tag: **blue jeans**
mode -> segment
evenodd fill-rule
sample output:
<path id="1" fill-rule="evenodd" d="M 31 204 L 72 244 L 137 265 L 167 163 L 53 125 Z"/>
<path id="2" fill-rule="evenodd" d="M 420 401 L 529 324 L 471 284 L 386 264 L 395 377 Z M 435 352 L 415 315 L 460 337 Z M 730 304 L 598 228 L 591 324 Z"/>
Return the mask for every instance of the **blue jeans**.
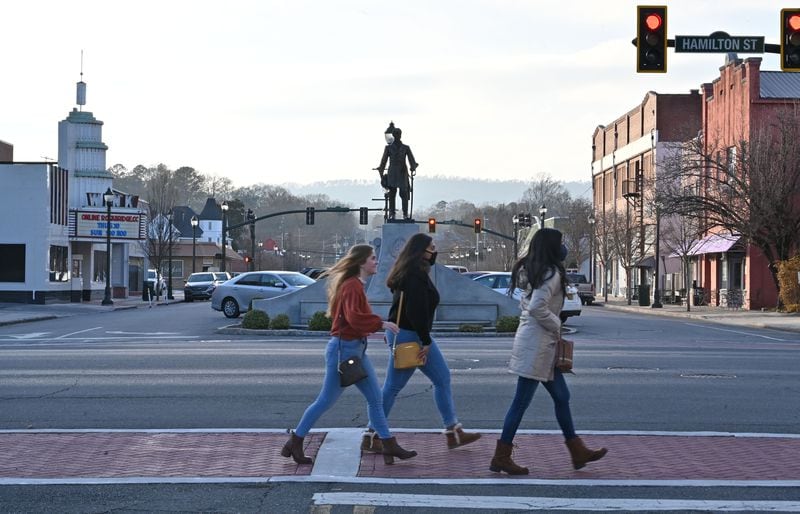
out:
<path id="1" fill-rule="evenodd" d="M 392 437 L 383 409 L 381 391 L 375 371 L 366 353 L 367 343 L 365 338 L 357 340 L 341 340 L 341 360 L 353 356 L 360 356 L 362 364 L 368 376 L 355 384 L 367 401 L 369 417 L 376 423 L 374 427 L 380 438 L 384 439 Z M 325 359 L 326 371 L 321 390 L 317 398 L 305 411 L 295 431 L 299 437 L 305 437 L 319 418 L 336 403 L 345 388 L 340 386 L 338 369 L 339 357 L 339 337 L 332 337 L 326 346 Z"/>
<path id="2" fill-rule="evenodd" d="M 507 444 L 511 444 L 522 420 L 524 414 L 532 400 L 539 381 L 519 376 L 515 396 L 505 418 L 502 434 L 500 439 Z M 569 404 L 570 393 L 563 375 L 557 368 L 552 381 L 542 383 L 554 401 L 556 419 L 566 441 L 576 437 Z"/>
<path id="3" fill-rule="evenodd" d="M 426 364 L 418 368 L 400 369 L 394 369 L 394 358 L 391 350 L 395 335 L 386 330 L 386 339 L 388 343 L 389 359 L 387 373 L 383 389 L 383 410 L 387 418 L 399 393 L 404 387 L 414 373 L 418 369 L 430 380 L 434 387 L 434 400 L 442 419 L 445 428 L 458 423 L 453 402 L 449 368 L 444 357 L 435 341 L 433 341 L 428 352 Z M 416 332 L 401 328 L 397 338 L 397 342 L 420 341 Z M 374 419 L 370 415 L 370 427 Z"/>

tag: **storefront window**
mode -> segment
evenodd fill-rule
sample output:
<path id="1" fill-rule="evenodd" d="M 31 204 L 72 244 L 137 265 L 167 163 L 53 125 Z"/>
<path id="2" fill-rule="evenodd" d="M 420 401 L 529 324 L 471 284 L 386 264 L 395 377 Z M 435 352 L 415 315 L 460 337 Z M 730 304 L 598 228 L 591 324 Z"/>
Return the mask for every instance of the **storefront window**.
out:
<path id="1" fill-rule="evenodd" d="M 0 244 L 0 263 L 4 263 L 0 267 L 0 282 L 25 282 L 25 256 L 26 248 L 24 244 Z"/>
<path id="2" fill-rule="evenodd" d="M 94 257 L 93 276 L 93 281 L 98 282 L 105 282 L 106 278 L 106 251 L 94 251 Z"/>
<path id="3" fill-rule="evenodd" d="M 68 247 L 62 246 L 51 245 L 49 252 L 49 281 L 54 282 L 67 281 L 69 277 L 68 263 Z"/>

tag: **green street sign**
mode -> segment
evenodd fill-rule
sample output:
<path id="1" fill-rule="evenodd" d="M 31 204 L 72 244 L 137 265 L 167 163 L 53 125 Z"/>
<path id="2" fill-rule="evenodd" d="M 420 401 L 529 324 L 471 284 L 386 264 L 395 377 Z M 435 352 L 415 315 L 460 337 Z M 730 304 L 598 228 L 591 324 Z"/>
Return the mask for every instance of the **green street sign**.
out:
<path id="1" fill-rule="evenodd" d="M 707 36 L 675 36 L 675 53 L 726 53 L 730 52 L 749 53 L 764 53 L 764 36 L 730 36 L 724 33 L 717 33 Z"/>

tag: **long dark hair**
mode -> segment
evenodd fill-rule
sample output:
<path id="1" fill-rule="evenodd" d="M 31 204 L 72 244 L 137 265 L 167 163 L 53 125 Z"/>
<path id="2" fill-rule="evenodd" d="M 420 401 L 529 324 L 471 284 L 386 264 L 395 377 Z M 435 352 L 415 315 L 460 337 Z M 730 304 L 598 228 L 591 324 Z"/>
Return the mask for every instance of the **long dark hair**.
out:
<path id="1" fill-rule="evenodd" d="M 400 286 L 411 269 L 420 269 L 426 272 L 430 270 L 430 266 L 429 261 L 423 258 L 426 250 L 432 241 L 431 237 L 423 233 L 416 233 L 406 243 L 398 255 L 396 260 L 387 277 L 387 285 L 392 292 Z"/>
<path id="2" fill-rule="evenodd" d="M 556 229 L 548 228 L 542 228 L 535 233 L 530 244 L 527 254 L 516 262 L 512 269 L 512 278 L 511 283 L 524 290 L 530 286 L 530 296 L 532 291 L 542 286 L 545 281 L 551 277 L 555 269 L 560 275 L 562 293 L 566 294 L 567 280 L 565 270 L 560 258 L 562 239 L 562 233 Z M 513 288 L 509 288 L 509 295 L 513 294 Z"/>

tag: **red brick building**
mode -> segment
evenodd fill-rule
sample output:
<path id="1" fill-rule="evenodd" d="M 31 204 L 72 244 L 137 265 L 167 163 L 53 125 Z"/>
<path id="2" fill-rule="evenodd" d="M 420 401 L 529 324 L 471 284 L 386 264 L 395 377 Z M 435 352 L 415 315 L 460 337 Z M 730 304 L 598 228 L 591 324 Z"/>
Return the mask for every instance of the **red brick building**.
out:
<path id="1" fill-rule="evenodd" d="M 720 76 L 712 82 L 703 84 L 701 90 L 703 100 L 702 105 L 703 154 L 711 155 L 723 148 L 727 152 L 719 157 L 730 163 L 735 162 L 737 148 L 742 141 L 751 141 L 757 131 L 768 124 L 777 122 L 782 113 L 794 113 L 800 98 L 800 74 L 760 70 L 762 58 L 730 59 L 720 70 Z M 716 247 L 714 252 L 700 250 L 697 255 L 695 278 L 709 294 L 712 305 L 724 302 L 724 292 L 730 289 L 742 289 L 745 309 L 773 308 L 777 303 L 777 292 L 768 267 L 769 263 L 761 251 L 754 246 L 734 245 L 728 249 Z"/>

